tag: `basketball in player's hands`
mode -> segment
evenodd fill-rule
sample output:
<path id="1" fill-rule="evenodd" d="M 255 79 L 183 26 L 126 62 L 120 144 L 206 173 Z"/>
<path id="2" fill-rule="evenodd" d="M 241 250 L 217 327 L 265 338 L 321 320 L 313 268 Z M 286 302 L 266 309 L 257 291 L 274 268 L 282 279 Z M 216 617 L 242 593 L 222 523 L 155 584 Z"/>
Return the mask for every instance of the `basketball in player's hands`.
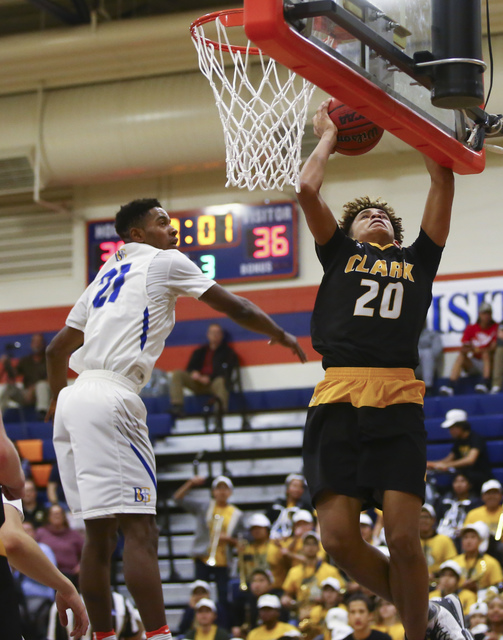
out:
<path id="1" fill-rule="evenodd" d="M 338 129 L 338 137 L 335 151 L 345 155 L 353 156 L 365 154 L 377 145 L 381 138 L 384 132 L 382 128 L 372 122 L 365 117 L 334 98 L 330 102 L 328 109 L 329 116 L 336 125 Z"/>

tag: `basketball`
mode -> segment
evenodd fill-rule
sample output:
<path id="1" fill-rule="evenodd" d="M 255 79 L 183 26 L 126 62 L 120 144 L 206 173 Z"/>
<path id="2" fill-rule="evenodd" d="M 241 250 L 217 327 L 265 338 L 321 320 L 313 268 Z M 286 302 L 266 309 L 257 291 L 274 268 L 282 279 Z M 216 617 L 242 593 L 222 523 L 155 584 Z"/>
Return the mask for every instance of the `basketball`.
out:
<path id="1" fill-rule="evenodd" d="M 376 146 L 380 140 L 384 132 L 382 128 L 372 122 L 365 117 L 339 101 L 332 98 L 328 108 L 328 114 L 338 129 L 338 139 L 335 151 L 344 155 L 353 156 L 365 154 Z"/>

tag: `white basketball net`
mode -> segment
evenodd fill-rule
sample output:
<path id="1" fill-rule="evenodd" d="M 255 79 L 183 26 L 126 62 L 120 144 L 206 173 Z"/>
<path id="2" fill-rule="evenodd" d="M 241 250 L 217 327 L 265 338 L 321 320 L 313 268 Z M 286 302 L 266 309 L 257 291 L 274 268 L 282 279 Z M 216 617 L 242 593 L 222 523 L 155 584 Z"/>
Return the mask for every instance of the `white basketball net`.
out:
<path id="1" fill-rule="evenodd" d="M 230 44 L 225 27 L 218 16 L 214 21 L 218 37 L 211 41 L 204 35 L 204 25 L 192 26 L 192 39 L 198 52 L 200 69 L 209 81 L 213 90 L 224 132 L 227 180 L 226 187 L 235 186 L 252 190 L 258 187 L 264 190 L 283 189 L 286 184 L 300 190 L 301 141 L 303 136 L 309 102 L 314 89 L 313 85 L 265 56 L 249 42 L 243 51 Z"/>

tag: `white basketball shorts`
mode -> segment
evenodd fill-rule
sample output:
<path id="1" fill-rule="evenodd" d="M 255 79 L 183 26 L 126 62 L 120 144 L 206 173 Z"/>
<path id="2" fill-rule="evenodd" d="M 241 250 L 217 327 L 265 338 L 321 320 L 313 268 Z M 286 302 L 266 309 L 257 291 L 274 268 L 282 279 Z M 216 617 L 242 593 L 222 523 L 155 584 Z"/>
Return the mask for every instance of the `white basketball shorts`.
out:
<path id="1" fill-rule="evenodd" d="M 146 409 L 132 382 L 118 374 L 102 370 L 84 371 L 74 384 L 62 390 L 58 398 L 54 424 L 54 443 L 61 480 L 68 504 L 73 514 L 84 519 L 110 517 L 122 513 L 155 514 L 157 492 L 155 459 L 146 424 Z"/>

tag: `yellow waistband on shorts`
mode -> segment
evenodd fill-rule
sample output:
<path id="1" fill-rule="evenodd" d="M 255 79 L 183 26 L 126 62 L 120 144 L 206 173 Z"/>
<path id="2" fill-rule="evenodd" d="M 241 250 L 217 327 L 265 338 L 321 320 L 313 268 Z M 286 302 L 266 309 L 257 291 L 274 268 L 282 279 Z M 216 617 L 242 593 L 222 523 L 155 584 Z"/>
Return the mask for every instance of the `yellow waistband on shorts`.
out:
<path id="1" fill-rule="evenodd" d="M 384 408 L 390 405 L 407 403 L 424 404 L 424 382 L 416 379 L 412 369 L 404 368 L 371 368 L 349 367 L 331 367 L 326 370 L 324 379 L 316 387 L 309 406 L 333 403 L 349 403 L 356 407 L 368 406 L 378 408 Z"/>
<path id="2" fill-rule="evenodd" d="M 6 556 L 7 554 L 4 546 L 1 540 L 0 541 L 0 556 Z"/>

